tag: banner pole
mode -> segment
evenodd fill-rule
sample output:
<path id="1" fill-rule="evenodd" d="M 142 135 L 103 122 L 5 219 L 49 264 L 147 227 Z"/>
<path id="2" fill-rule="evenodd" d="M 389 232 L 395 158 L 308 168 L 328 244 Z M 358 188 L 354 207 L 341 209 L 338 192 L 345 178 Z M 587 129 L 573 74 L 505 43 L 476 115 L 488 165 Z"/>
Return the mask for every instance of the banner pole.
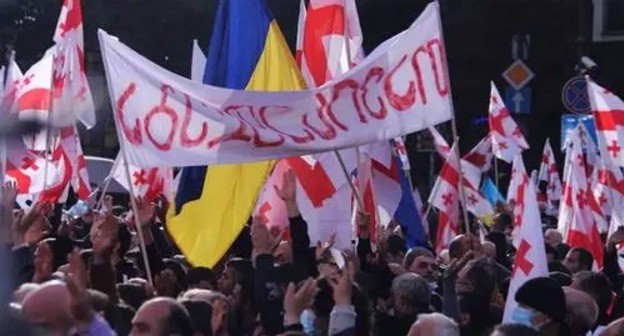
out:
<path id="1" fill-rule="evenodd" d="M 130 198 L 131 204 L 134 214 L 135 227 L 139 238 L 139 243 L 143 261 L 145 268 L 148 282 L 154 287 L 154 284 L 150 266 L 146 250 L 145 241 L 138 217 L 137 205 L 134 196 L 134 189 L 132 184 L 128 162 L 125 147 L 125 139 L 121 133 L 117 118 L 114 117 L 116 131 L 119 142 L 120 150 L 125 161 L 124 166 L 127 180 L 130 186 Z M 112 89 L 111 81 L 109 77 L 109 72 L 110 70 L 106 61 L 106 48 L 102 46 L 102 41 L 100 37 L 100 44 L 103 61 L 109 94 L 111 101 L 111 106 L 114 113 L 116 110 L 116 105 L 113 100 L 115 96 Z"/>

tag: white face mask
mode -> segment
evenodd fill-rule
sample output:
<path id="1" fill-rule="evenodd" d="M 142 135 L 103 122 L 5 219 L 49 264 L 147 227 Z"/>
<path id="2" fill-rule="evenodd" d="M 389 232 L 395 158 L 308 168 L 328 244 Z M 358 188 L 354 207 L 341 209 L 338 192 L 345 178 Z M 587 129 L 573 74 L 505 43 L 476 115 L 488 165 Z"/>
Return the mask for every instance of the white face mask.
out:
<path id="1" fill-rule="evenodd" d="M 433 281 L 428 283 L 430 290 L 433 291 L 437 290 L 438 286 L 437 282 Z"/>

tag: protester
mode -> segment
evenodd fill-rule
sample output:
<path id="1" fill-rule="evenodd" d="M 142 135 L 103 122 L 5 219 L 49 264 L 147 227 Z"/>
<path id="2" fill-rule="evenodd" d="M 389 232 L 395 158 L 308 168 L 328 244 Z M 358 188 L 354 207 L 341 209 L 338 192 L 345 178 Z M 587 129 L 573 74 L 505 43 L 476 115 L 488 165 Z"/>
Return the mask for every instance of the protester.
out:
<path id="1" fill-rule="evenodd" d="M 566 300 L 566 306 L 568 314 L 566 322 L 569 327 L 570 335 L 575 336 L 582 336 L 593 330 L 595 325 L 598 320 L 598 306 L 591 296 L 579 290 L 576 290 L 568 287 L 564 287 L 564 291 Z"/>
<path id="2" fill-rule="evenodd" d="M 439 313 L 431 313 L 429 314 L 420 314 L 415 322 L 409 331 L 408 336 L 422 336 L 429 335 L 452 336 L 458 336 L 460 335 L 457 323 L 451 319 Z"/>

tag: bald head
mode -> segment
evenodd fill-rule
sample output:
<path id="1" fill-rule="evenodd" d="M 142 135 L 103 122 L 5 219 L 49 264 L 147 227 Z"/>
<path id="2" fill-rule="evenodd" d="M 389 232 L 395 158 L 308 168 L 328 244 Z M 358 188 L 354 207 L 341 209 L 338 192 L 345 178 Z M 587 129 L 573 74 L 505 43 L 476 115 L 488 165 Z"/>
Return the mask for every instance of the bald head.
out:
<path id="1" fill-rule="evenodd" d="M 547 229 L 545 233 L 544 234 L 544 239 L 545 243 L 553 247 L 557 247 L 558 245 L 562 243 L 563 239 L 562 234 L 556 229 L 550 228 L 552 229 Z"/>
<path id="2" fill-rule="evenodd" d="M 130 335 L 135 336 L 161 336 L 170 335 L 189 336 L 193 335 L 192 327 L 189 315 L 183 305 L 172 298 L 159 297 L 154 299 L 147 301 L 140 307 L 132 321 L 132 329 Z"/>
<path id="3" fill-rule="evenodd" d="M 496 246 L 493 242 L 489 241 L 486 241 L 482 243 L 482 249 L 485 256 L 487 258 L 491 260 L 496 260 L 497 255 L 497 251 Z"/>
<path id="4" fill-rule="evenodd" d="M 460 336 L 459 328 L 456 322 L 449 318 L 439 313 L 434 313 L 430 314 L 423 314 L 419 315 L 417 321 L 412 326 L 407 336 L 423 336 L 427 335 L 448 336 Z"/>
<path id="5" fill-rule="evenodd" d="M 45 283 L 29 292 L 24 298 L 22 304 L 22 310 L 27 320 L 31 323 L 36 324 L 52 332 L 67 333 L 72 323 L 72 319 L 69 307 L 69 300 L 70 294 L 65 284 L 61 281 L 53 280 Z"/>
<path id="6" fill-rule="evenodd" d="M 612 322 L 602 331 L 601 336 L 617 336 L 624 335 L 624 318 L 619 319 Z"/>
<path id="7" fill-rule="evenodd" d="M 567 323 L 575 334 L 584 335 L 593 328 L 598 319 L 599 310 L 596 303 L 592 297 L 586 293 L 569 287 L 563 287 L 566 301 L 566 307 L 568 311 Z"/>

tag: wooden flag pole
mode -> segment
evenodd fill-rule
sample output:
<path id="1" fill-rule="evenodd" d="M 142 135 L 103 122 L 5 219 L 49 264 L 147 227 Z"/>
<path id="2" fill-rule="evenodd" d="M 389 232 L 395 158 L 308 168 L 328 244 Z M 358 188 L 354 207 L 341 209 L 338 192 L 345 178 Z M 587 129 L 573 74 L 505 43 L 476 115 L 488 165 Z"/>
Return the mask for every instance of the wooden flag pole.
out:
<path id="1" fill-rule="evenodd" d="M 147 255 L 144 237 L 143 234 L 138 217 L 137 205 L 134 196 L 134 189 L 132 184 L 128 162 L 125 147 L 124 138 L 120 131 L 120 126 L 117 119 L 114 118 L 120 149 L 125 162 L 124 166 L 127 180 L 130 186 L 130 195 L 131 205 L 133 209 L 135 225 L 139 241 L 140 248 L 148 282 L 154 287 L 154 283 Z M 106 60 L 104 65 L 107 83 L 112 83 L 109 76 L 109 69 Z M 107 85 L 108 87 L 110 98 L 115 97 L 111 85 Z M 114 113 L 116 110 L 116 105 L 111 98 L 111 106 Z M 102 48 L 102 55 L 104 59 L 106 59 L 105 54 L 105 48 Z"/>

